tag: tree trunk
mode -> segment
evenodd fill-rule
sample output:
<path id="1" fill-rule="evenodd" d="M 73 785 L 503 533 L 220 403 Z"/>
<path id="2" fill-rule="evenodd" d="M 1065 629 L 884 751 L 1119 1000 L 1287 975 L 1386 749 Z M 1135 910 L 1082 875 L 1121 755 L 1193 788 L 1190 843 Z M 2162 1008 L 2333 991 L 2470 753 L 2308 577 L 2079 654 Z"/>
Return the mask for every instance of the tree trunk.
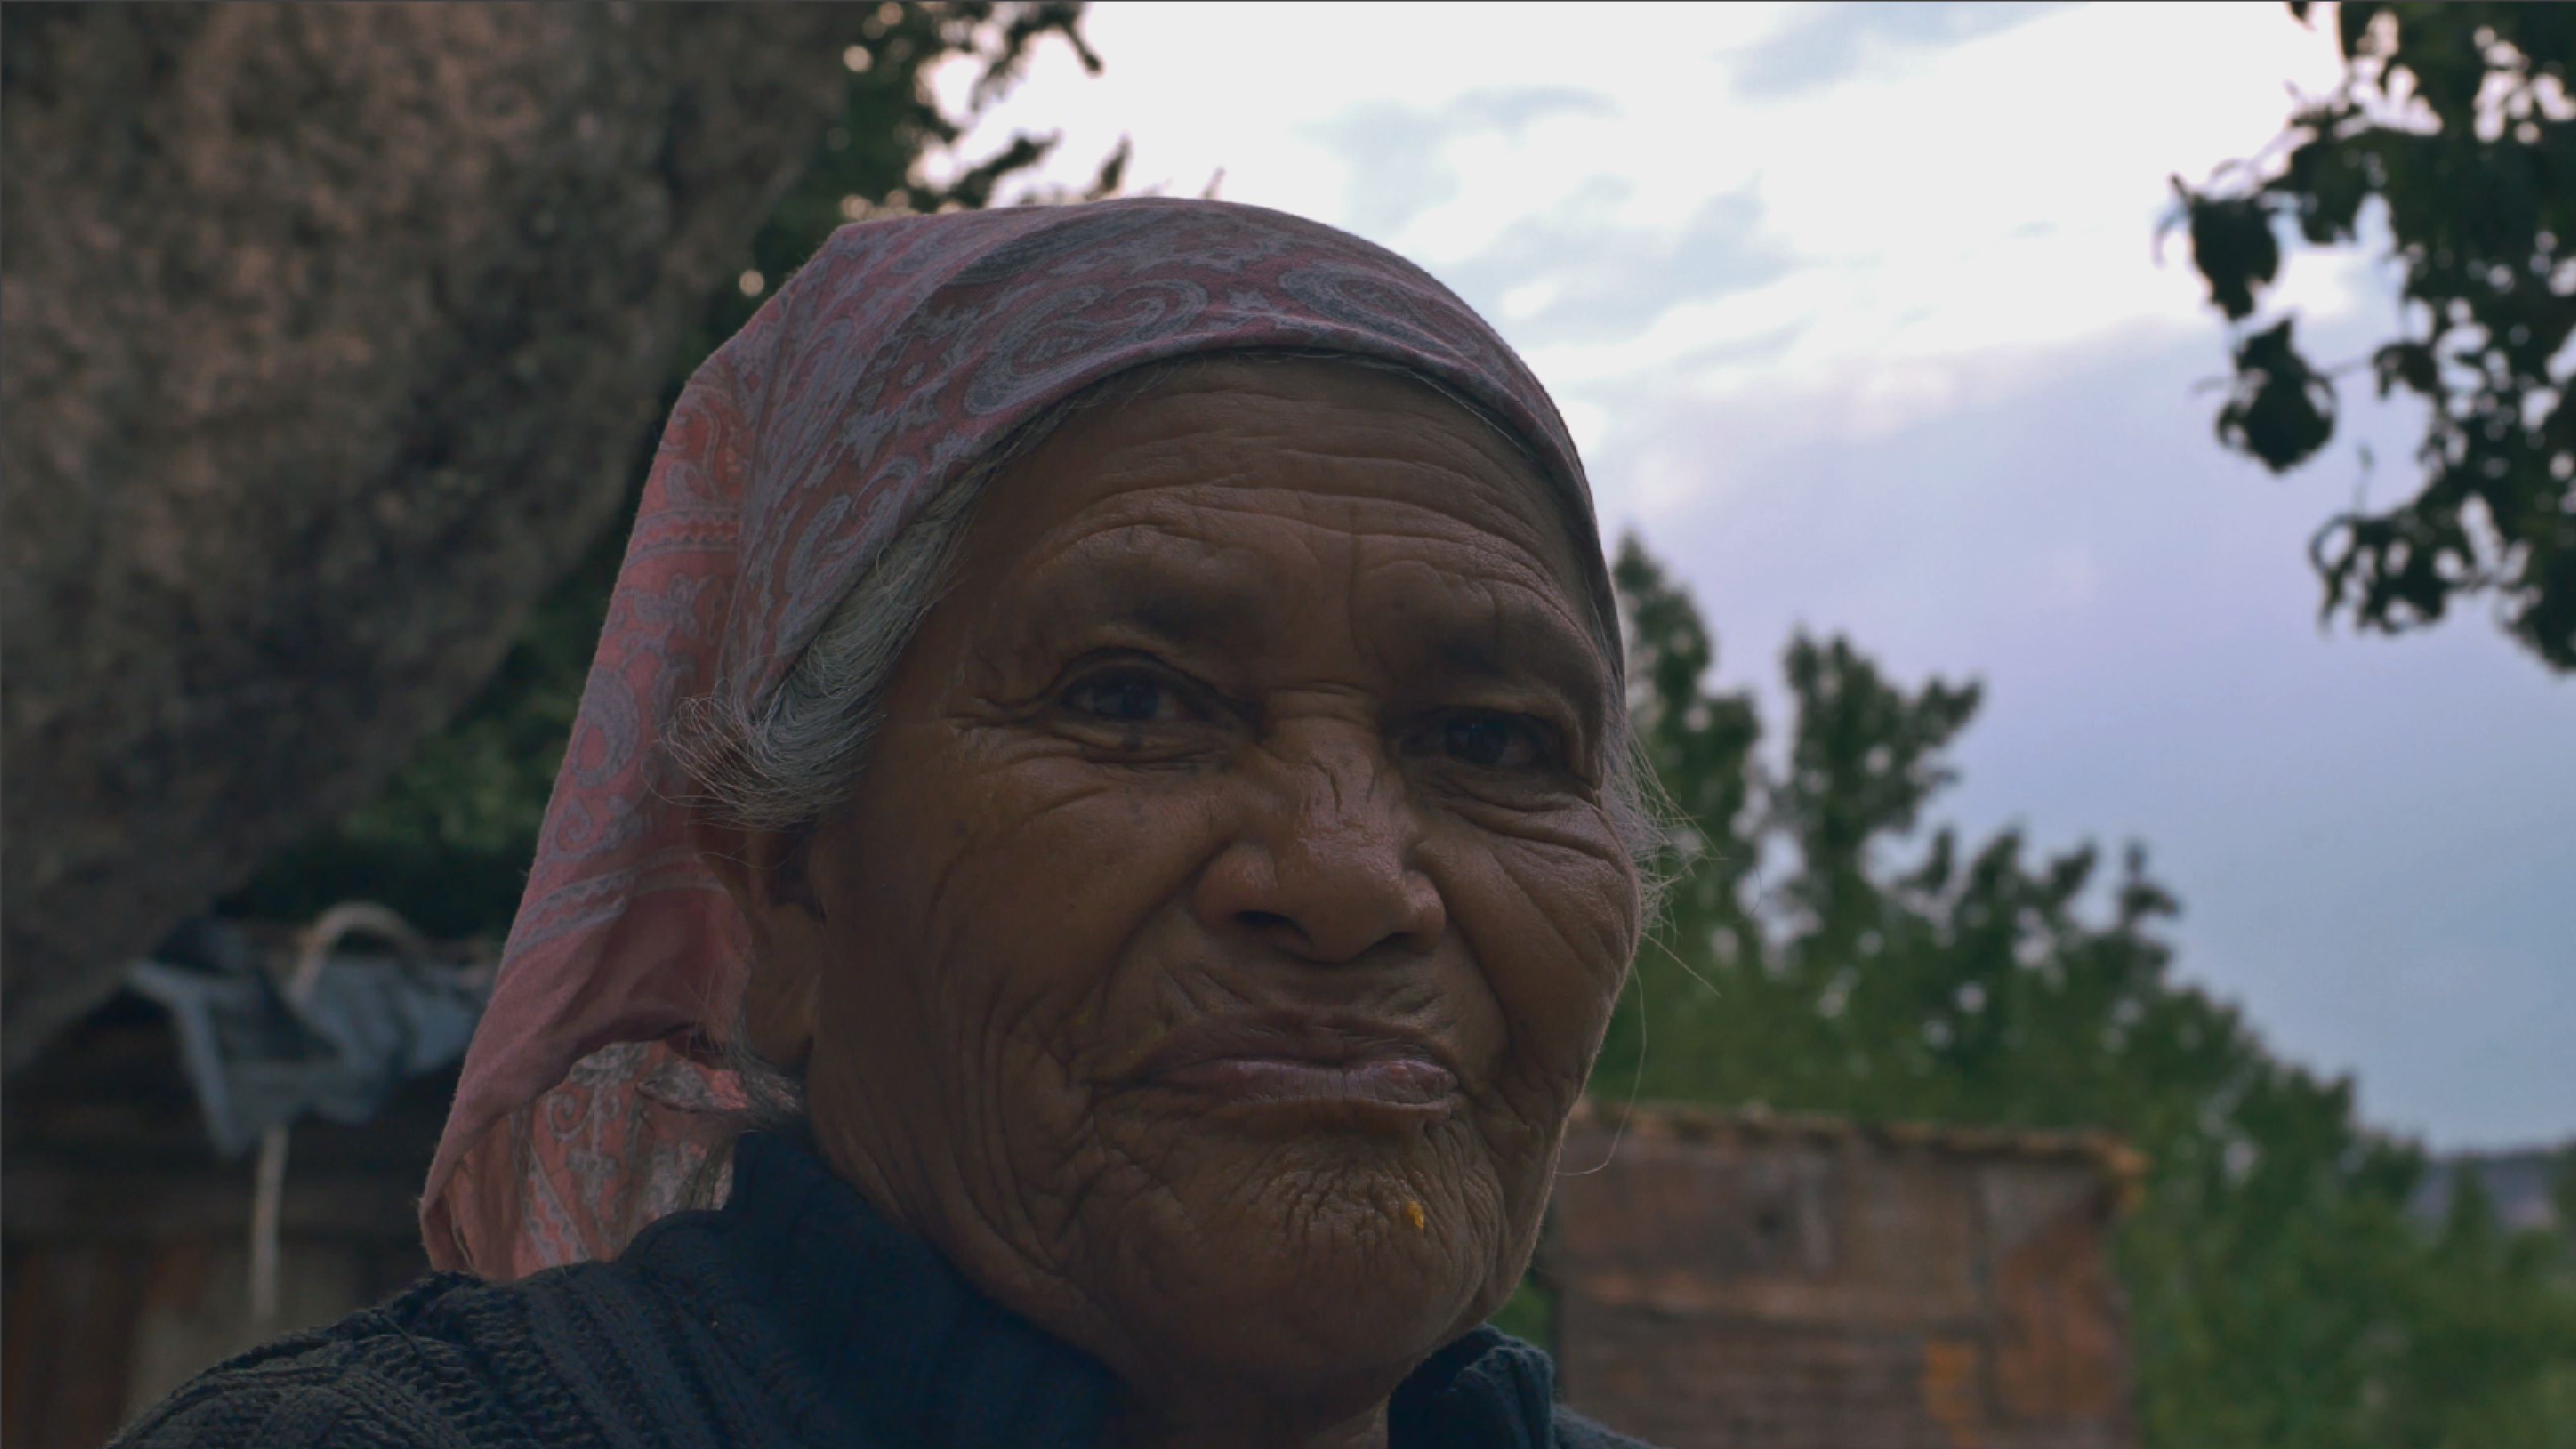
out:
<path id="1" fill-rule="evenodd" d="M 866 7 L 456 4 L 7 6 L 0 114 L 0 610 L 4 610 L 5 1061 L 14 1070 L 173 925 L 243 879 L 275 848 L 360 803 L 488 677 L 531 603 L 614 515 L 644 444 L 672 349 L 813 151 L 843 97 L 842 46 L 855 40 Z"/>

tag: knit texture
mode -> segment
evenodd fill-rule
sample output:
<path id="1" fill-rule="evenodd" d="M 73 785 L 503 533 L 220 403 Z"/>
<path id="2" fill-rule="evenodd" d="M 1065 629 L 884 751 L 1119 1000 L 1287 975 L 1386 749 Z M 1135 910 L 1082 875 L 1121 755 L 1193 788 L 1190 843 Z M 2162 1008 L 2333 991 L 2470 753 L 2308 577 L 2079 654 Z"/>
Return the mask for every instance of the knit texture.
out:
<path id="1" fill-rule="evenodd" d="M 116 1443 L 134 1449 L 600 1449 L 1076 1449 L 1096 1443 L 1117 1387 L 1101 1366 L 980 1295 L 930 1247 L 889 1224 L 797 1142 L 753 1133 L 737 1147 L 734 1194 L 725 1209 L 666 1217 L 614 1262 L 577 1264 L 501 1285 L 454 1273 L 432 1276 L 384 1304 L 253 1351 L 199 1376 L 132 1425 Z M 1553 1366 L 1542 1351 L 1483 1327 L 1440 1350 L 1400 1387 L 1389 1408 L 1391 1449 L 1614 1449 L 1632 1442 L 1553 1404 Z"/>

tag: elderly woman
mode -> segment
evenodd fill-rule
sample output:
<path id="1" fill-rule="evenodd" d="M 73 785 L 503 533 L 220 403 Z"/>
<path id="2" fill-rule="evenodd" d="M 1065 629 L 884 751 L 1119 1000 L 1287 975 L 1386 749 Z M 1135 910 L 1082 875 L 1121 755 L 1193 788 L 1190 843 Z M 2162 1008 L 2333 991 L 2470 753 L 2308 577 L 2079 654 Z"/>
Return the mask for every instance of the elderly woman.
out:
<path id="1" fill-rule="evenodd" d="M 1560 1139 L 1638 941 L 1640 812 L 1627 766 L 1618 624 L 1578 458 L 1540 385 L 1471 310 L 1409 263 L 1329 228 L 1237 204 L 1140 200 L 866 223 L 845 229 L 690 382 L 663 436 L 492 1006 L 471 1053 L 422 1212 L 438 1277 L 335 1326 L 290 1338 L 199 1378 L 129 1431 L 131 1444 L 497 1446 L 1564 1445 L 1626 1442 L 1554 1405 L 1545 1356 L 1482 1325 L 1522 1276 L 1556 1169 Z"/>

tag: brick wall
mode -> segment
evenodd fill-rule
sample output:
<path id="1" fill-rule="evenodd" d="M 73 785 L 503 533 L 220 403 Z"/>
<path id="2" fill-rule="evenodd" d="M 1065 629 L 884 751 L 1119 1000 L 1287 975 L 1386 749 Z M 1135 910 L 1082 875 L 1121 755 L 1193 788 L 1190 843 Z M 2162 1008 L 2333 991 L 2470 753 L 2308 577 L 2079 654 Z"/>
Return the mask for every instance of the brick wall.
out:
<path id="1" fill-rule="evenodd" d="M 1590 1107 L 1571 1131 L 1541 1267 L 1556 1294 L 1556 1338 L 1565 1397 L 1578 1408 L 1671 1449 L 2123 1449 L 2132 1444 L 2124 1329 L 2106 1236 L 2134 1167 L 2126 1153 L 2102 1139 L 1862 1126 L 1836 1120 Z"/>

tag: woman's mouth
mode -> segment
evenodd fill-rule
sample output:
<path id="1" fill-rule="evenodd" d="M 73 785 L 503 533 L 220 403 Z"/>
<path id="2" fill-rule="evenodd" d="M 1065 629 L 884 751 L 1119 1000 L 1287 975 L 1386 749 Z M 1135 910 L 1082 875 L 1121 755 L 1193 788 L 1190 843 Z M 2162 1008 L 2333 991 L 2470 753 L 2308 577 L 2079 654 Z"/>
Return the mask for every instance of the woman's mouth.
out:
<path id="1" fill-rule="evenodd" d="M 1445 1113 L 1460 1095 L 1460 1077 L 1433 1045 L 1410 1032 L 1370 1023 L 1280 1014 L 1203 1022 L 1177 1031 L 1148 1055 L 1136 1077 L 1137 1084 L 1249 1106 L 1373 1109 L 1408 1116 Z"/>

